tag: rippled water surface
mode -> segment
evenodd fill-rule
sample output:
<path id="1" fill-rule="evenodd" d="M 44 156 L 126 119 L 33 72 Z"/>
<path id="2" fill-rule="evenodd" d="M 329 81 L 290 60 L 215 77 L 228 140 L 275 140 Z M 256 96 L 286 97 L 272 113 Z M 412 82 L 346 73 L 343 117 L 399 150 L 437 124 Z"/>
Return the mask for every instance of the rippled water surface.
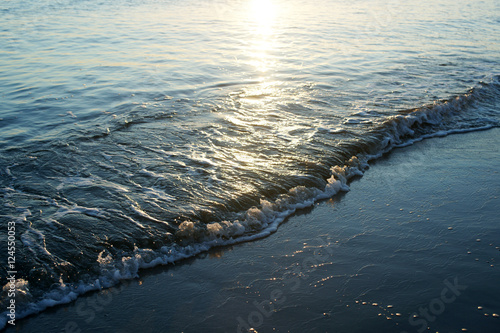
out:
<path id="1" fill-rule="evenodd" d="M 261 237 L 275 231 L 278 224 L 296 209 L 346 189 L 346 178 L 362 173 L 369 159 L 396 146 L 437 135 L 499 126 L 499 94 L 500 14 L 498 1 L 303 1 L 215 0 L 41 1 L 5 1 L 0 4 L 0 190 L 2 197 L 2 221 L 15 221 L 18 280 L 26 313 L 47 307 L 42 298 L 61 302 L 87 290 L 112 285 L 120 279 L 135 276 L 139 268 L 175 261 L 215 246 Z M 6 263 L 2 255 L 1 275 L 6 274 Z"/>

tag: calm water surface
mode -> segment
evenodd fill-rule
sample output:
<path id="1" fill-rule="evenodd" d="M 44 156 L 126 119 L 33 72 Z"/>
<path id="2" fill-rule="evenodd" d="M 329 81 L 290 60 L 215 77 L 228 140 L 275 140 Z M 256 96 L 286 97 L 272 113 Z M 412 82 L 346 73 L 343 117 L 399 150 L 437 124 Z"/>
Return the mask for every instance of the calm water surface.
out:
<path id="1" fill-rule="evenodd" d="M 2 221 L 16 223 L 16 261 L 19 315 L 35 312 L 55 303 L 67 302 L 83 292 L 115 284 L 119 279 L 135 277 L 139 269 L 176 261 L 217 245 L 231 244 L 268 235 L 294 210 L 347 189 L 346 179 L 365 170 L 367 161 L 387 150 L 427 137 L 499 126 L 500 3 L 496 1 L 306 1 L 210 0 L 52 1 L 3 1 L 0 6 L 0 184 Z M 1 276 L 7 276 L 7 256 L 1 255 Z M 1 237 L 2 248 L 7 248 L 7 237 Z M 9 300 L 3 293 L 2 306 Z"/>

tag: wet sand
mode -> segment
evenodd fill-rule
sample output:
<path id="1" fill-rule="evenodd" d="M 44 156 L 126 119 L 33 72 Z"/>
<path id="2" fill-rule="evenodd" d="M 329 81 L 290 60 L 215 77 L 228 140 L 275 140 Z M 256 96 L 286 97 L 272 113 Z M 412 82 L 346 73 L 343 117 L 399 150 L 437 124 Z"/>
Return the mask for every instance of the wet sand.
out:
<path id="1" fill-rule="evenodd" d="M 115 288 L 89 294 L 70 304 L 56 307 L 17 322 L 15 329 L 8 325 L 7 332 L 103 332 L 242 332 L 251 329 L 258 332 L 459 332 L 500 332 L 500 225 L 498 219 L 500 203 L 500 129 L 483 131 L 426 140 L 409 147 L 398 149 L 371 163 L 371 167 L 364 176 L 351 182 L 351 191 L 319 203 L 313 208 L 300 211 L 281 225 L 277 233 L 258 241 L 218 249 L 172 266 L 142 271 L 139 279 L 127 281 Z"/>

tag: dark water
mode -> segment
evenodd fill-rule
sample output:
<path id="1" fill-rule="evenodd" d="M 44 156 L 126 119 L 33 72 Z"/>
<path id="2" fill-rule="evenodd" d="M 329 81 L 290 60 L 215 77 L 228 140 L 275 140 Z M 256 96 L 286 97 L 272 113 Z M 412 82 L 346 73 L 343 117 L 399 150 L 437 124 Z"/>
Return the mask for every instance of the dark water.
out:
<path id="1" fill-rule="evenodd" d="M 7 222 L 15 221 L 18 315 L 39 311 L 51 305 L 72 300 L 85 291 L 113 285 L 121 279 L 137 276 L 138 270 L 192 256 L 211 247 L 259 238 L 274 232 L 281 221 L 298 209 L 348 188 L 345 180 L 364 171 L 367 161 L 396 146 L 405 145 L 423 138 L 494 127 L 500 125 L 499 26 L 499 2 L 433 1 L 323 1 L 313 4 L 303 1 L 136 1 L 106 2 L 72 1 L 2 2 L 0 22 L 0 179 L 2 234 L 7 235 Z M 1 255 L 1 276 L 7 276 L 7 255 Z M 7 237 L 1 237 L 2 249 L 7 249 Z M 9 302 L 4 288 L 2 306 Z"/>

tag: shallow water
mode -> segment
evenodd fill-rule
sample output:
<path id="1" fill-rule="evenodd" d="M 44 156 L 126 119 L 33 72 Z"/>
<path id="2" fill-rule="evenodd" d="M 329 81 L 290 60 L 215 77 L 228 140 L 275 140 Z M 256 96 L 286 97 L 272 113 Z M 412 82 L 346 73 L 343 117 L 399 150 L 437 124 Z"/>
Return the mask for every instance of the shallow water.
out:
<path id="1" fill-rule="evenodd" d="M 165 1 L 123 1 L 118 4 L 91 0 L 83 2 L 71 1 L 4 2 L 0 6 L 0 93 L 2 104 L 0 127 L 0 191 L 2 195 L 2 220 L 16 222 L 16 260 L 20 313 L 36 312 L 52 304 L 69 301 L 85 291 L 115 284 L 118 280 L 136 276 L 139 269 L 179 260 L 215 246 L 263 237 L 276 230 L 278 224 L 297 209 L 346 189 L 346 179 L 363 171 L 369 159 L 391 149 L 426 137 L 499 126 L 499 6 L 498 2 L 432 1 L 324 1 L 312 4 L 304 1 Z M 7 273 L 6 257 L 1 256 L 2 277 Z M 1 237 L 2 249 L 7 247 L 6 237 Z"/>
<path id="2" fill-rule="evenodd" d="M 313 208 L 301 210 L 288 219 L 274 235 L 258 241 L 214 249 L 178 264 L 141 271 L 140 278 L 125 281 L 118 286 L 82 296 L 73 303 L 51 309 L 6 331 L 80 332 L 197 332 L 209 330 L 216 332 L 244 332 L 251 327 L 258 332 L 374 332 L 415 333 L 423 331 L 438 332 L 480 332 L 497 333 L 499 324 L 500 288 L 496 282 L 499 278 L 499 230 L 497 220 L 500 176 L 498 164 L 500 129 L 423 141 L 405 149 L 398 149 L 373 162 L 363 178 L 350 182 L 351 191 L 316 204 Z"/>

